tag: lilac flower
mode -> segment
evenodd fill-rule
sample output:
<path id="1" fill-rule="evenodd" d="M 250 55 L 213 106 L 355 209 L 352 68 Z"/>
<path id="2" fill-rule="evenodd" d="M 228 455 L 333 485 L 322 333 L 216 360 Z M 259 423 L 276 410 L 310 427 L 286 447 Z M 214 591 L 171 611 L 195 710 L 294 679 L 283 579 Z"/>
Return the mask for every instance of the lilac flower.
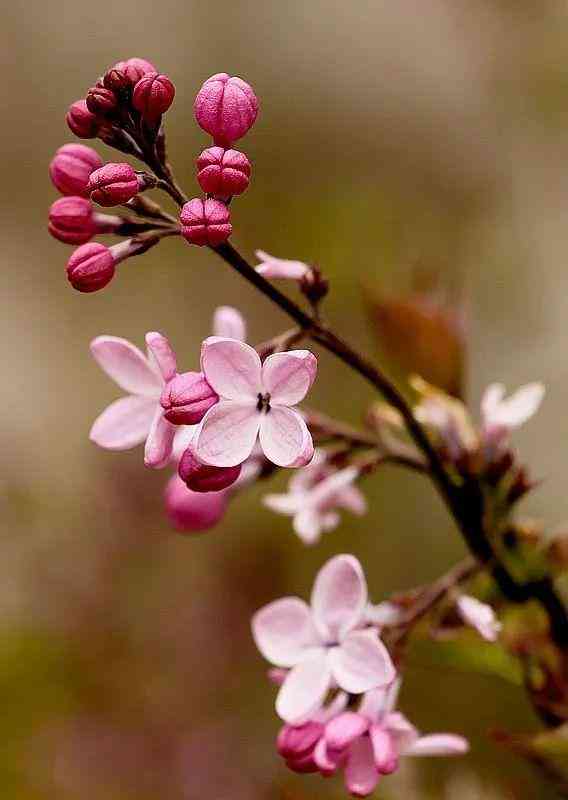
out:
<path id="1" fill-rule="evenodd" d="M 367 586 L 361 566 L 356 558 L 350 555 L 339 555 L 327 562 L 317 575 L 311 599 L 311 607 L 298 597 L 287 597 L 270 603 L 255 614 L 252 623 L 253 635 L 258 648 L 267 660 L 277 667 L 291 668 L 279 692 L 276 703 L 277 713 L 285 722 L 294 723 L 305 721 L 320 706 L 329 689 L 334 685 L 350 693 L 356 694 L 389 684 L 395 677 L 394 667 L 388 652 L 373 629 L 365 627 L 364 615 L 367 603 Z"/>
<path id="2" fill-rule="evenodd" d="M 306 279 L 308 280 L 312 272 L 311 268 L 303 262 L 292 260 L 276 258 L 261 250 L 257 250 L 255 254 L 261 263 L 255 267 L 256 271 L 261 275 L 269 279 L 285 279 L 299 281 Z"/>
<path id="3" fill-rule="evenodd" d="M 492 607 L 471 596 L 461 595 L 457 601 L 456 605 L 458 612 L 465 623 L 476 629 L 480 636 L 488 641 L 496 641 L 502 628 L 501 624 L 498 620 Z"/>
<path id="4" fill-rule="evenodd" d="M 362 516 L 367 510 L 366 500 L 360 491 L 353 485 L 359 474 L 355 467 L 348 467 L 338 472 L 326 463 L 325 454 L 316 450 L 313 461 L 290 479 L 288 494 L 268 494 L 263 499 L 263 503 L 273 511 L 293 517 L 293 529 L 305 544 L 315 544 L 320 538 L 322 533 L 334 529 L 339 524 L 340 518 L 336 509 L 343 508 Z"/>
<path id="5" fill-rule="evenodd" d="M 231 338 L 213 336 L 202 342 L 201 369 L 210 385 L 221 399 L 206 413 L 196 438 L 195 451 L 198 458 L 210 466 L 226 467 L 235 466 L 249 458 L 258 437 L 262 449 L 267 458 L 278 466 L 287 467 L 303 466 L 311 460 L 313 453 L 312 437 L 302 416 L 293 407 L 303 399 L 314 381 L 317 369 L 317 359 L 307 349 L 273 354 L 262 363 L 257 352 L 247 344 Z"/>
<path id="6" fill-rule="evenodd" d="M 170 460 L 176 427 L 164 418 L 159 398 L 165 383 L 175 375 L 177 368 L 175 355 L 167 339 L 159 333 L 151 332 L 146 335 L 147 356 L 125 339 L 112 336 L 99 336 L 91 342 L 91 352 L 99 365 L 127 394 L 109 405 L 95 421 L 91 429 L 90 438 L 101 447 L 114 450 L 127 450 L 145 442 L 145 453 L 144 458 L 146 466 L 157 468 L 165 466 Z"/>

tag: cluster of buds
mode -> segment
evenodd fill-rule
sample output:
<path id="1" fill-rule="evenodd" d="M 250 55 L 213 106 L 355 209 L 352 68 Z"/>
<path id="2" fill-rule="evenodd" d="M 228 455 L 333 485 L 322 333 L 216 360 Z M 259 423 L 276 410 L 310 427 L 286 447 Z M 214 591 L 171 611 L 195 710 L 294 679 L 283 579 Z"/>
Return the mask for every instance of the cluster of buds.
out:
<path id="1" fill-rule="evenodd" d="M 246 155 L 232 147 L 233 143 L 244 136 L 255 122 L 258 111 L 258 101 L 250 85 L 239 78 L 221 72 L 206 80 L 197 94 L 194 106 L 195 117 L 200 127 L 213 137 L 214 145 L 204 150 L 197 158 L 197 180 L 206 198 L 193 198 L 183 206 L 180 219 L 182 235 L 188 243 L 204 246 L 218 247 L 233 233 L 228 205 L 232 198 L 243 193 L 248 187 L 251 174 L 251 164 Z"/>

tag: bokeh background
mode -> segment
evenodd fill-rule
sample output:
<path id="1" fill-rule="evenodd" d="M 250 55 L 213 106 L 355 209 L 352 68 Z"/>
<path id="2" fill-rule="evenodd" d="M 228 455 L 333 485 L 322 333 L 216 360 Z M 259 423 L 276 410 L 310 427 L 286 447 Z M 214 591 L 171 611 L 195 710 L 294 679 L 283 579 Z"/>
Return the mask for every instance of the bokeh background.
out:
<path id="1" fill-rule="evenodd" d="M 439 274 L 442 286 L 465 300 L 469 322 L 468 396 L 475 406 L 485 384 L 498 378 L 514 386 L 538 378 L 549 386 L 544 411 L 517 437 L 524 457 L 544 483 L 523 509 L 553 530 L 568 521 L 566 470 L 568 363 L 566 355 L 568 190 L 568 4 L 559 0 L 413 0 L 382 2 L 175 0 L 56 0 L 5 6 L 2 25 L 2 309 L 3 374 L 0 467 L 1 542 L 0 563 L 0 782 L 5 800 L 263 800 L 343 797 L 341 783 L 287 773 L 272 748 L 277 725 L 265 667 L 250 638 L 251 611 L 278 595 L 308 592 L 316 570 L 331 554 L 350 550 L 364 561 L 373 598 L 434 578 L 464 553 L 459 537 L 428 484 L 399 470 L 379 473 L 363 486 L 373 509 L 364 519 L 347 519 L 315 548 L 305 549 L 288 522 L 260 506 L 264 486 L 238 498 L 217 530 L 197 538 L 173 533 L 164 517 L 161 495 L 166 476 L 144 470 L 139 451 L 121 455 L 97 450 L 87 439 L 92 420 L 118 393 L 89 357 L 88 342 L 100 332 L 123 336 L 141 344 L 146 330 L 159 329 L 169 334 L 186 369 L 193 366 L 216 304 L 233 304 L 246 313 L 252 342 L 283 329 L 286 320 L 210 253 L 172 240 L 125 265 L 109 290 L 89 297 L 72 292 L 63 275 L 68 249 L 47 236 L 45 215 L 56 194 L 47 177 L 47 164 L 58 145 L 71 140 L 63 113 L 114 61 L 135 55 L 148 58 L 174 79 L 178 97 L 167 117 L 168 148 L 178 176 L 190 194 L 196 189 L 192 160 L 209 141 L 192 120 L 192 99 L 204 79 L 219 70 L 241 75 L 253 84 L 263 104 L 259 121 L 242 145 L 255 163 L 252 189 L 234 205 L 235 244 L 250 256 L 255 248 L 320 264 L 333 283 L 326 309 L 335 326 L 385 362 L 371 311 L 376 298 L 407 291 L 416 268 Z M 416 659 L 405 680 L 401 705 L 422 729 L 463 731 L 472 741 L 472 754 L 463 760 L 409 764 L 376 792 L 380 798 L 547 798 L 553 795 L 527 767 L 488 740 L 490 729 L 532 730 L 537 724 L 522 690 L 493 675 L 469 674 Z M 373 394 L 361 380 L 324 355 L 311 403 L 357 423 Z"/>

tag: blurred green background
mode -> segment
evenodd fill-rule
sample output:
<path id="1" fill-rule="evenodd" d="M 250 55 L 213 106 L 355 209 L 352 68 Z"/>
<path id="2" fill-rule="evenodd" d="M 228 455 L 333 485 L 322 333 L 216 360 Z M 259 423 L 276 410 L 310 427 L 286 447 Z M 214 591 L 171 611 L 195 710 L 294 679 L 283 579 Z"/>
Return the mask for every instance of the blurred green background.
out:
<path id="1" fill-rule="evenodd" d="M 169 334 L 185 369 L 192 368 L 216 304 L 234 304 L 247 315 L 251 341 L 260 341 L 287 326 L 283 317 L 210 253 L 171 239 L 123 267 L 110 288 L 84 297 L 70 290 L 63 269 L 69 250 L 46 234 L 47 207 L 57 196 L 46 175 L 54 149 L 71 139 L 63 113 L 114 61 L 136 55 L 148 58 L 175 81 L 178 96 L 167 118 L 168 149 L 178 177 L 189 193 L 197 192 L 192 160 L 209 141 L 192 119 L 193 98 L 205 77 L 223 70 L 252 82 L 262 104 L 258 123 L 242 145 L 255 164 L 251 190 L 233 206 L 234 242 L 249 257 L 257 246 L 277 255 L 319 263 L 333 283 L 326 313 L 339 330 L 380 358 L 367 307 L 372 294 L 406 290 L 415 266 L 441 273 L 443 284 L 466 297 L 470 324 L 468 394 L 475 405 L 485 384 L 498 378 L 511 386 L 541 378 L 549 388 L 544 410 L 518 438 L 524 457 L 545 481 L 524 508 L 554 529 L 568 520 L 566 473 L 568 363 L 566 358 L 568 189 L 568 6 L 559 0 L 419 0 L 343 3 L 318 0 L 185 2 L 53 0 L 49 3 L 12 3 L 3 9 L 2 150 L 2 334 L 4 364 L 0 501 L 3 513 L 0 579 L 0 786 L 5 800 L 263 800 L 343 797 L 342 782 L 288 774 L 274 751 L 273 691 L 249 633 L 251 611 L 282 594 L 307 594 L 317 568 L 334 552 L 353 551 L 364 562 L 373 599 L 436 577 L 464 553 L 460 539 L 429 484 L 399 471 L 382 471 L 363 485 L 373 511 L 362 519 L 347 518 L 315 548 L 305 549 L 288 522 L 259 505 L 266 485 L 239 497 L 218 529 L 200 537 L 183 537 L 170 531 L 160 501 L 166 475 L 143 470 L 140 451 L 118 455 L 96 449 L 87 439 L 92 420 L 118 393 L 88 355 L 89 340 L 102 332 L 141 342 L 147 329 Z M 406 764 L 400 774 L 381 783 L 380 798 L 547 798 L 553 795 L 528 768 L 486 738 L 489 729 L 531 730 L 537 725 L 523 691 L 497 677 L 440 669 L 418 659 L 406 676 L 401 706 L 422 729 L 461 731 L 472 740 L 472 754 L 463 760 Z M 373 395 L 368 386 L 324 355 L 311 404 L 357 423 Z"/>

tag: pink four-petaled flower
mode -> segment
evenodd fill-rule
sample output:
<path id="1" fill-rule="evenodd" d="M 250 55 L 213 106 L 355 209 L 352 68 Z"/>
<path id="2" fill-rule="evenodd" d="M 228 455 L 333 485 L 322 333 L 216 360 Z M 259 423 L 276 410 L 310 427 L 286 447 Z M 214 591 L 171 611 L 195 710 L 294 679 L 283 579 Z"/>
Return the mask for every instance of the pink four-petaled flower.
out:
<path id="1" fill-rule="evenodd" d="M 300 598 L 288 597 L 272 602 L 258 611 L 253 618 L 252 629 L 257 646 L 266 659 L 278 667 L 291 668 L 282 685 L 276 701 L 276 711 L 284 721 L 296 724 L 305 720 L 321 705 L 329 689 L 335 685 L 349 693 L 357 694 L 390 684 L 395 676 L 395 670 L 388 652 L 373 629 L 364 627 L 367 601 L 367 587 L 362 569 L 357 559 L 350 555 L 339 555 L 327 562 L 317 575 L 311 599 L 311 608 Z"/>
<path id="2" fill-rule="evenodd" d="M 201 356 L 201 369 L 210 385 L 219 396 L 221 400 L 206 413 L 195 441 L 195 450 L 199 459 L 212 466 L 229 467 L 243 462 L 251 454 L 257 438 L 266 457 L 280 467 L 302 467 L 311 460 L 313 453 L 312 437 L 302 416 L 293 407 L 303 399 L 314 381 L 317 369 L 317 359 L 310 351 L 301 350 L 272 354 L 262 364 L 258 352 L 243 342 L 233 339 L 213 336 L 203 342 Z"/>

